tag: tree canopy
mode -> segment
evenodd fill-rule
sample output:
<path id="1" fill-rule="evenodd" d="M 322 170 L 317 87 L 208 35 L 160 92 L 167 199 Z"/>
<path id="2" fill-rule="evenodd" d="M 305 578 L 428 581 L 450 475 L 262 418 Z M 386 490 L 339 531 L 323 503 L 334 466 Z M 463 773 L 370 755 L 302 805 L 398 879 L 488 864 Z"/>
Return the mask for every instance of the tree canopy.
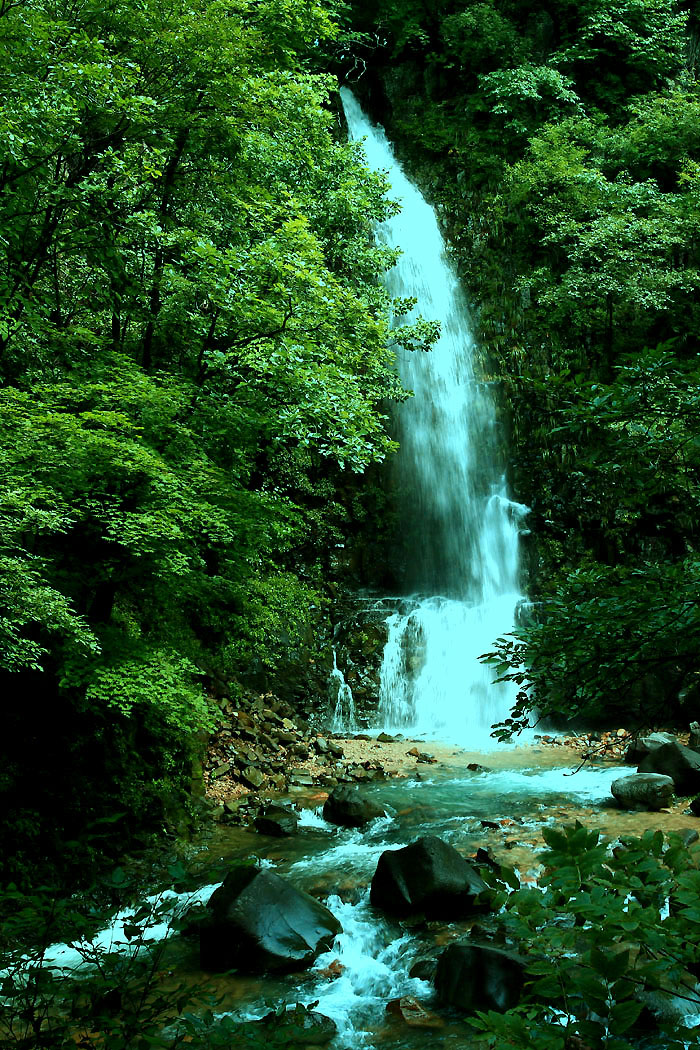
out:
<path id="1" fill-rule="evenodd" d="M 195 733 L 207 726 L 206 686 L 273 673 L 299 657 L 324 604 L 324 570 L 347 525 L 352 478 L 394 449 L 384 424 L 387 402 L 405 397 L 394 372 L 389 303 L 377 280 L 396 255 L 373 244 L 373 224 L 393 211 L 384 179 L 367 171 L 359 147 L 345 142 L 333 103 L 336 79 L 320 70 L 320 46 L 337 32 L 331 6 L 298 0 L 202 0 L 194 4 L 146 2 L 58 4 L 50 0 L 20 0 L 0 7 L 0 459 L 3 471 L 0 602 L 0 661 L 10 714 L 1 787 L 21 810 L 66 782 L 66 750 L 52 743 L 76 735 L 95 751 L 88 764 L 106 769 L 104 792 L 86 766 L 70 783 L 65 807 L 95 816 L 105 790 L 141 813 L 187 772 Z M 422 346 L 430 333 L 407 326 L 398 337 Z M 146 732 L 145 767 L 128 761 Z M 22 771 L 27 754 L 34 754 L 39 768 Z"/>

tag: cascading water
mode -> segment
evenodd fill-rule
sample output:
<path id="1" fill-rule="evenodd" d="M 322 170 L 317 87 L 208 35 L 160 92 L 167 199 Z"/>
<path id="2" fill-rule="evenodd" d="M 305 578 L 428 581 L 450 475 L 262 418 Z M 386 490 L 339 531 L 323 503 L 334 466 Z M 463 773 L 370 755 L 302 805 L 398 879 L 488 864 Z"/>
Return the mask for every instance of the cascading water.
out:
<path id="1" fill-rule="evenodd" d="M 330 673 L 328 691 L 330 708 L 333 712 L 331 726 L 333 732 L 340 733 L 354 732 L 357 728 L 353 693 L 346 681 L 343 672 L 338 668 L 336 652 L 333 648 L 333 667 Z"/>
<path id="2" fill-rule="evenodd" d="M 403 254 L 384 280 L 393 298 L 416 298 L 421 316 L 441 321 L 441 336 L 429 353 L 400 349 L 396 358 L 402 383 L 416 395 L 400 407 L 395 417 L 401 449 L 396 460 L 396 487 L 402 511 L 402 528 L 411 541 L 406 576 L 408 597 L 388 620 L 389 632 L 381 673 L 380 716 L 386 729 L 406 729 L 476 747 L 488 742 L 491 725 L 507 715 L 514 697 L 510 686 L 492 684 L 493 673 L 477 659 L 502 635 L 512 629 L 519 603 L 518 532 L 527 508 L 510 500 L 498 465 L 496 412 L 488 386 L 477 374 L 476 353 L 466 302 L 455 270 L 447 256 L 435 213 L 397 163 L 383 130 L 370 123 L 352 93 L 344 88 L 341 93 L 351 139 L 363 139 L 369 167 L 387 172 L 394 197 L 401 202 L 401 212 L 380 225 L 376 235 L 381 242 L 400 247 Z"/>

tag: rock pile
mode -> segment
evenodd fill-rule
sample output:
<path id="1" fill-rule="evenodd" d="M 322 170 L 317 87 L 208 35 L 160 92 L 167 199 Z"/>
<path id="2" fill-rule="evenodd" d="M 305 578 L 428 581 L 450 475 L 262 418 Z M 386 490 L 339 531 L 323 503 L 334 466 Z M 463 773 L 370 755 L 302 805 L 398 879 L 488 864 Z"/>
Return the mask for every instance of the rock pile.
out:
<path id="1" fill-rule="evenodd" d="M 251 816 L 264 798 L 296 788 L 319 786 L 331 789 L 339 783 L 362 783 L 384 778 L 387 774 L 380 760 L 374 759 L 352 762 L 347 760 L 341 743 L 312 729 L 307 720 L 295 714 L 290 704 L 270 694 L 242 696 L 235 705 L 228 699 L 220 700 L 221 716 L 218 728 L 211 741 L 204 776 L 206 794 L 219 807 L 216 814 L 220 819 L 233 821 Z"/>

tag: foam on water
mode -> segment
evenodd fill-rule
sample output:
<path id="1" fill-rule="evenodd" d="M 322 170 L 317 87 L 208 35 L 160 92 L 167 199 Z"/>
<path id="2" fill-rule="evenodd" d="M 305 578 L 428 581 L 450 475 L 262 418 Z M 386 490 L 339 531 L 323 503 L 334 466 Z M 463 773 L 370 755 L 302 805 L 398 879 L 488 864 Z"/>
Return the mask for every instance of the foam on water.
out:
<path id="1" fill-rule="evenodd" d="M 629 774 L 629 766 L 598 768 L 585 767 L 577 771 L 561 768 L 525 770 L 496 770 L 481 774 L 476 778 L 488 791 L 498 795 L 511 794 L 528 797 L 551 794 L 562 795 L 571 795 L 581 801 L 599 801 L 611 796 L 610 786 L 613 781 L 619 777 Z"/>
<path id="2" fill-rule="evenodd" d="M 335 826 L 326 821 L 322 815 L 322 807 L 308 807 L 300 809 L 298 827 L 331 832 L 335 830 Z"/>
<path id="3" fill-rule="evenodd" d="M 90 964 L 92 960 L 106 953 L 117 952 L 127 955 L 137 954 L 146 945 L 164 940 L 173 933 L 173 919 L 198 903 L 205 904 L 219 884 L 208 884 L 192 892 L 178 893 L 168 890 L 148 897 L 138 905 L 121 910 L 115 914 L 107 925 L 93 936 L 71 944 L 57 943 L 49 946 L 43 956 L 43 967 L 66 972 L 75 972 Z M 136 924 L 145 926 L 143 937 L 129 939 L 124 927 L 134 925 L 133 917 L 136 909 L 149 909 L 154 921 Z"/>
<path id="4" fill-rule="evenodd" d="M 426 997 L 433 991 L 427 983 L 408 977 L 408 970 L 413 959 L 410 936 L 399 931 L 373 913 L 367 892 L 358 903 L 349 904 L 334 896 L 327 901 L 328 906 L 342 924 L 343 932 L 337 938 L 332 951 L 317 960 L 314 969 L 323 971 L 336 959 L 342 967 L 341 975 L 331 982 L 323 978 L 314 986 L 309 1001 L 319 1000 L 318 1011 L 333 1018 L 339 1029 L 337 1045 L 348 1048 L 367 1045 L 382 1023 L 388 1001 L 404 995 Z"/>

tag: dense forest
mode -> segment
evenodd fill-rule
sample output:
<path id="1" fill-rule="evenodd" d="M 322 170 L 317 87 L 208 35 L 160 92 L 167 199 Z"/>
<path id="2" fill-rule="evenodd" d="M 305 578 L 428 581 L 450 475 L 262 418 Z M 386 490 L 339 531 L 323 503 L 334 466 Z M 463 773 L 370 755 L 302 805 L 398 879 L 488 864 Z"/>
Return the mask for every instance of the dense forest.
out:
<path id="1" fill-rule="evenodd" d="M 519 686 L 516 707 L 496 731 L 505 738 L 538 720 L 556 727 L 686 730 L 700 710 L 700 9 L 685 0 L 377 0 L 348 4 L 333 0 L 0 0 L 0 687 L 4 701 L 0 753 L 0 916 L 9 923 L 0 945 L 36 943 L 98 926 L 98 911 L 73 913 L 65 895 L 106 871 L 99 906 L 120 903 L 132 876 L 113 864 L 187 837 L 211 813 L 201 801 L 204 754 L 225 708 L 281 697 L 279 711 L 325 714 L 342 602 L 397 586 L 396 497 L 386 465 L 396 453 L 391 410 L 411 397 L 396 373 L 396 349 L 431 353 L 441 319 L 414 317 L 415 300 L 393 300 L 381 281 L 400 256 L 400 247 L 376 243 L 376 226 L 399 209 L 386 178 L 368 168 L 361 144 L 349 142 L 337 88 L 347 83 L 388 133 L 404 166 L 435 209 L 467 294 L 489 386 L 496 391 L 509 490 L 530 508 L 521 541 L 526 606 L 516 627 L 482 657 L 497 678 Z M 519 1012 L 480 1014 L 483 1047 L 530 1046 L 566 1050 L 662 1046 L 623 1033 L 652 1013 L 635 997 L 637 985 L 665 992 L 700 972 L 697 865 L 679 836 L 665 844 L 661 831 L 611 853 L 596 833 L 578 827 L 546 833 L 548 874 L 536 890 L 487 857 L 489 905 L 500 916 L 501 936 L 542 954 L 529 968 L 532 1000 Z M 104 1015 L 127 1017 L 118 1040 L 92 1031 L 83 1046 L 305 1046 L 302 1036 L 251 1036 L 191 1013 L 173 1038 L 162 1036 L 164 1021 L 184 1012 L 188 991 L 155 996 L 156 966 L 136 982 L 112 960 L 121 982 L 116 1011 L 112 975 L 101 971 L 93 995 Z M 21 1047 L 76 1045 L 72 1020 L 52 1044 L 53 990 L 43 1002 L 38 977 Z M 359 659 L 376 660 L 384 634 L 359 626 Z M 33 988 L 1 971 L 3 1004 Z M 127 941 L 163 917 L 157 908 L 141 912 Z M 671 1028 L 664 1047 L 697 1045 L 697 1036 Z M 574 1027 L 549 1032 L 554 1000 Z M 574 1007 L 585 954 L 588 1003 Z M 169 884 L 186 885 L 184 868 L 175 866 Z"/>
<path id="2" fill-rule="evenodd" d="M 389 334 L 388 301 L 376 278 L 395 256 L 372 245 L 372 225 L 391 209 L 382 180 L 367 173 L 357 148 L 344 143 L 330 102 L 336 80 L 321 71 L 320 46 L 339 32 L 324 5 L 291 2 L 170 4 L 5 3 L 0 10 L 2 126 L 0 225 L 2 232 L 2 551 L 0 643 L 5 722 L 2 738 L 3 859 L 10 860 L 17 837 L 28 857 L 49 856 L 96 820 L 121 812 L 126 835 L 176 818 L 210 719 L 207 697 L 251 682 L 262 688 L 291 666 L 300 690 L 327 616 L 329 563 L 364 509 L 353 478 L 392 450 L 384 424 L 387 402 L 403 396 L 393 371 L 393 341 L 421 344 L 428 334 L 408 327 Z"/>
<path id="3" fill-rule="evenodd" d="M 510 729 L 532 713 L 643 724 L 688 720 L 699 694 L 698 438 L 698 215 L 700 104 L 695 77 L 697 42 L 693 10 L 671 0 L 569 3 L 360 4 L 337 10 L 325 4 L 254 2 L 168 6 L 155 1 L 144 4 L 5 3 L 2 8 L 2 391 L 2 681 L 6 704 L 2 778 L 6 832 L 29 855 L 51 854 L 95 820 L 120 810 L 127 834 L 177 818 L 210 722 L 209 697 L 251 686 L 310 696 L 322 694 L 334 581 L 353 575 L 343 548 L 380 536 L 390 510 L 373 467 L 395 448 L 385 425 L 389 404 L 405 397 L 392 367 L 394 345 L 429 348 L 435 327 L 423 322 L 397 329 L 378 278 L 397 256 L 373 243 L 372 227 L 394 208 L 381 178 L 366 171 L 359 148 L 346 143 L 334 96 L 338 77 L 349 80 L 388 127 L 439 211 L 469 289 L 481 340 L 510 423 L 511 482 L 517 497 L 531 506 L 527 555 L 531 616 L 493 655 L 496 674 L 513 676 L 523 687 Z"/>

